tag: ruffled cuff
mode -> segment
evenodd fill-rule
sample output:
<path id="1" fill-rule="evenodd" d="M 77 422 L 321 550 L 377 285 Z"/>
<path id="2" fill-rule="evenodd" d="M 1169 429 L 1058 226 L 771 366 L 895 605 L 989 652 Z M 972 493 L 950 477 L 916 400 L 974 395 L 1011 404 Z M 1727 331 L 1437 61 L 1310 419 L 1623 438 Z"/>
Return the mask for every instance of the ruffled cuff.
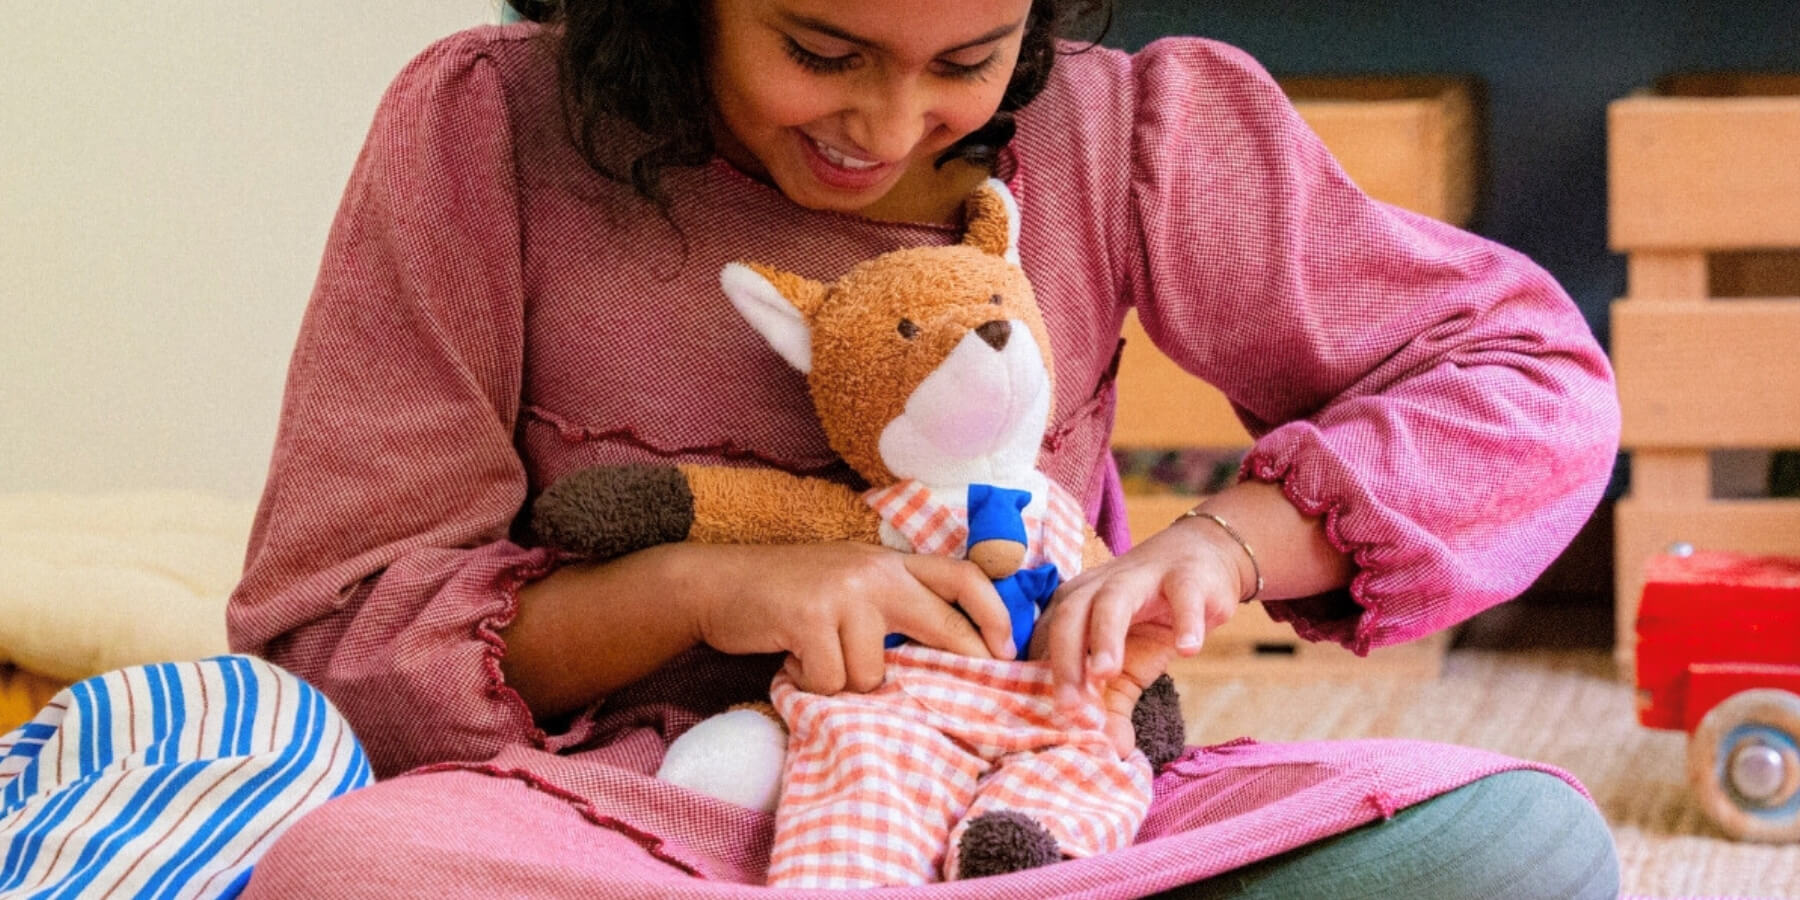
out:
<path id="1" fill-rule="evenodd" d="M 537 721 L 521 695 L 505 681 L 502 666 L 508 648 L 500 633 L 516 619 L 519 607 L 518 593 L 527 584 L 547 576 L 569 560 L 568 556 L 540 548 L 528 551 L 499 574 L 497 588 L 501 606 L 498 611 L 479 620 L 475 626 L 476 637 L 485 644 L 483 668 L 487 682 L 486 694 L 492 700 L 506 706 L 530 725 L 525 735 L 533 746 L 551 753 L 559 753 L 590 741 L 596 732 L 595 714 L 604 699 L 598 699 L 575 715 L 561 720 L 549 729 Z"/>
<path id="2" fill-rule="evenodd" d="M 1288 623 L 1303 640 L 1336 643 L 1362 656 L 1377 647 L 1411 641 L 1437 630 L 1436 617 L 1423 614 L 1415 602 L 1412 610 L 1398 609 L 1391 592 L 1417 579 L 1420 554 L 1407 550 L 1404 530 L 1374 499 L 1363 495 L 1346 472 L 1332 472 L 1328 461 L 1304 459 L 1303 440 L 1294 440 L 1285 427 L 1265 437 L 1242 462 L 1238 478 L 1278 485 L 1288 501 L 1307 517 L 1321 519 L 1330 544 L 1351 559 L 1354 569 L 1348 587 L 1308 597 L 1262 603 L 1271 620 Z"/>

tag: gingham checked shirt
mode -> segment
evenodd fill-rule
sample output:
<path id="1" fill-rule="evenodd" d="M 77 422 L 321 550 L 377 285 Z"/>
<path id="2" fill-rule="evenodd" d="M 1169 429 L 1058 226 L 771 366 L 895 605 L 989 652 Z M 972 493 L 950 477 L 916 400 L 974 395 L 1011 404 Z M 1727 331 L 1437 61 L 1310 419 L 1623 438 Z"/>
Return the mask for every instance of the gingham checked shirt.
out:
<path id="1" fill-rule="evenodd" d="M 913 552 L 962 558 L 966 554 L 969 527 L 966 497 L 943 497 L 922 482 L 908 479 L 864 493 L 864 500 L 910 544 Z M 1022 517 L 1027 538 L 1027 553 L 1021 568 L 1032 568 L 1047 562 L 1055 564 L 1064 581 L 1080 573 L 1085 524 L 1079 502 L 1053 482 L 1040 514 L 1028 509 Z"/>

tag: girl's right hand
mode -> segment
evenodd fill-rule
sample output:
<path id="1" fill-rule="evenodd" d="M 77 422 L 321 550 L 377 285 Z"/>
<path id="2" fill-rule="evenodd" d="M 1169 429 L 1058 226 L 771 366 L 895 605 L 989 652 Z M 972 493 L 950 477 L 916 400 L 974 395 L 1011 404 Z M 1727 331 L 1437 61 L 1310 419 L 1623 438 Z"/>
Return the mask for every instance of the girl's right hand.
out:
<path id="1" fill-rule="evenodd" d="M 788 672 L 802 690 L 826 694 L 877 689 L 884 679 L 884 638 L 895 631 L 924 645 L 972 657 L 1013 659 L 1010 617 L 992 584 L 974 563 L 948 557 L 900 553 L 887 548 L 852 542 L 797 545 L 670 545 L 684 556 L 678 602 L 702 642 L 722 652 L 737 654 L 788 652 Z"/>

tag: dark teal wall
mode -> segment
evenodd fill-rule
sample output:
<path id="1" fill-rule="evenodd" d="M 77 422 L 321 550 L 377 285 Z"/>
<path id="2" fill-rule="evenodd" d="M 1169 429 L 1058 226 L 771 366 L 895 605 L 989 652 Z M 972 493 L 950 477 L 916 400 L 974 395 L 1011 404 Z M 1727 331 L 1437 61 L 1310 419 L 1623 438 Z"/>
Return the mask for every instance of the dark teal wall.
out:
<path id="1" fill-rule="evenodd" d="M 1800 70 L 1800 0 L 1675 2 L 1671 0 L 1551 3 L 1502 0 L 1477 4 L 1455 0 L 1390 0 L 1386 2 L 1183 2 L 1179 0 L 1119 0 L 1106 44 L 1133 50 L 1161 35 L 1198 33 L 1245 48 L 1276 74 L 1383 72 L 1473 73 L 1486 85 L 1487 176 L 1475 230 L 1527 253 L 1560 278 L 1605 342 L 1607 304 L 1624 290 L 1624 262 L 1606 246 L 1605 109 L 1608 102 L 1671 72 L 1705 69 Z"/>

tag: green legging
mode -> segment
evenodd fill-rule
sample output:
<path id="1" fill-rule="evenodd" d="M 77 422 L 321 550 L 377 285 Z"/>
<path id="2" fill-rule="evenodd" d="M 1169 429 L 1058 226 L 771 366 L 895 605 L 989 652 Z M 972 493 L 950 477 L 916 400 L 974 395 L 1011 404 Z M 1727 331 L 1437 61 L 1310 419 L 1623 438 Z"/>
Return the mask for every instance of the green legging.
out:
<path id="1" fill-rule="evenodd" d="M 1608 827 L 1593 805 L 1557 777 L 1519 769 L 1490 776 L 1400 811 L 1393 817 L 1161 895 L 1172 900 L 1224 900 L 1228 898 L 1378 898 L 1382 900 L 1458 900 L 1478 898 L 1577 900 L 1618 897 L 1618 860 Z"/>

